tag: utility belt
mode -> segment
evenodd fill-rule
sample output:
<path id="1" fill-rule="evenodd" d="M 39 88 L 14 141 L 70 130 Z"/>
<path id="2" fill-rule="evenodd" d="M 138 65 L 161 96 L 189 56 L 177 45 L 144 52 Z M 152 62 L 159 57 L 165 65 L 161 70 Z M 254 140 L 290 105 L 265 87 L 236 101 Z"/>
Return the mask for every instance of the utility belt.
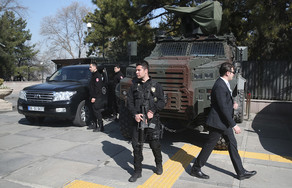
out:
<path id="1" fill-rule="evenodd" d="M 147 124 L 143 122 L 142 121 L 138 123 L 137 130 L 139 132 L 138 137 L 138 143 L 142 146 L 146 139 L 150 141 L 153 140 L 157 140 L 162 139 L 163 135 L 164 125 L 159 121 L 159 117 L 157 114 L 156 117 L 153 117 L 148 124 Z"/>

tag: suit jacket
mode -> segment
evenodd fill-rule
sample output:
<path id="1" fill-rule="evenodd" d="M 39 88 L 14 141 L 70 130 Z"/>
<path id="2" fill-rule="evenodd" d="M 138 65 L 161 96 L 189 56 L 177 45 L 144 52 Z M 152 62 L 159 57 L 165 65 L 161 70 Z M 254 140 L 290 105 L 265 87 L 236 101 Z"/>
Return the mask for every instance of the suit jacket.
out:
<path id="1" fill-rule="evenodd" d="M 233 119 L 233 112 L 234 114 L 233 105 L 233 100 L 230 91 L 227 86 L 225 82 L 220 78 L 218 78 L 215 83 L 212 89 L 211 96 L 211 109 L 208 116 L 206 123 L 207 125 L 221 130 L 225 130 L 230 127 L 234 127 L 236 124 L 234 120 Z"/>

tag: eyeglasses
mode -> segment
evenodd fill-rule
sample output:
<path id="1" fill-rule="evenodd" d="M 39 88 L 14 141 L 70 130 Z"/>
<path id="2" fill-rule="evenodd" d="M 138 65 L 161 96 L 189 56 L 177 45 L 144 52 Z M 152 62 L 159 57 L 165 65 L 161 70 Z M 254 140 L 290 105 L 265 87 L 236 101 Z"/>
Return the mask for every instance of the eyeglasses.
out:
<path id="1" fill-rule="evenodd" d="M 227 71 L 234 74 L 237 72 L 233 71 Z"/>

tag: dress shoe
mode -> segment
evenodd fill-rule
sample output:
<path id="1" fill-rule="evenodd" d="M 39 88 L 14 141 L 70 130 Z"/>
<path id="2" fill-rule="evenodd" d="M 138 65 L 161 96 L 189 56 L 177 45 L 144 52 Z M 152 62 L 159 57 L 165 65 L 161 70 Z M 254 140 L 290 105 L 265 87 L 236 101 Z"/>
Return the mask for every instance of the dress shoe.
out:
<path id="1" fill-rule="evenodd" d="M 136 182 L 137 179 L 142 177 L 142 174 L 140 173 L 134 173 L 129 179 L 128 181 L 131 182 Z"/>
<path id="2" fill-rule="evenodd" d="M 192 168 L 190 175 L 193 176 L 197 177 L 198 178 L 205 179 L 209 179 L 209 176 L 205 174 L 200 170 L 193 170 Z"/>
<path id="3" fill-rule="evenodd" d="M 247 171 L 245 170 L 243 174 L 239 175 L 238 174 L 238 179 L 241 180 L 247 179 L 255 175 L 256 175 L 257 172 L 255 171 Z"/>
<path id="4" fill-rule="evenodd" d="M 156 173 L 157 175 L 161 175 L 163 172 L 163 168 L 161 163 L 159 164 L 157 164 L 156 167 Z"/>

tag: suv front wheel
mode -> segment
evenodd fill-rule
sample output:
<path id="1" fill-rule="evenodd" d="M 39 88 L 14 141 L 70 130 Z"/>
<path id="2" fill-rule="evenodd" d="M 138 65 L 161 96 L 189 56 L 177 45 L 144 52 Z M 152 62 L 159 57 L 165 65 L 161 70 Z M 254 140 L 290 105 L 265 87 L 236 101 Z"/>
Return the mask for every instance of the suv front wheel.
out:
<path id="1" fill-rule="evenodd" d="M 89 109 L 87 105 L 86 104 L 85 100 L 84 100 L 80 102 L 77 109 L 75 117 L 73 121 L 73 124 L 76 126 L 86 126 L 86 124 L 89 118 Z"/>

